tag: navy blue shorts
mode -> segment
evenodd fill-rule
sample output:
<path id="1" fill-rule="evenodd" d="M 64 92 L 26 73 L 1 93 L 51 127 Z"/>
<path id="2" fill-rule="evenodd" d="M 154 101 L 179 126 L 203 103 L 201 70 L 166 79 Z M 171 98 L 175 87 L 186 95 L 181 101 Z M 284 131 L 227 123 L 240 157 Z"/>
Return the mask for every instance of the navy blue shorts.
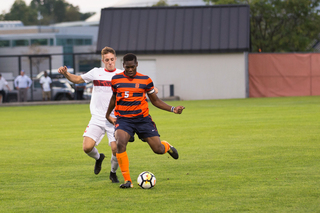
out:
<path id="1" fill-rule="evenodd" d="M 125 118 L 121 117 L 117 118 L 116 124 L 115 127 L 115 131 L 119 129 L 123 130 L 129 134 L 130 136 L 134 137 L 135 132 L 136 133 L 140 139 L 156 136 L 160 136 L 157 129 L 155 124 L 152 119 L 150 115 L 146 117 L 132 118 Z"/>

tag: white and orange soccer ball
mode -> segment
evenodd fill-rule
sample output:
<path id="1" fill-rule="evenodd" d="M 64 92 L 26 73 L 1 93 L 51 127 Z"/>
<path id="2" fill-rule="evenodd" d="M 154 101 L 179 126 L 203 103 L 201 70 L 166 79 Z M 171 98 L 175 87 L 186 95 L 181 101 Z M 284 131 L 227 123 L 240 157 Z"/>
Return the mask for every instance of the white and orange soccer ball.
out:
<path id="1" fill-rule="evenodd" d="M 144 189 L 149 189 L 154 187 L 156 183 L 156 177 L 151 172 L 145 171 L 140 174 L 139 175 L 137 179 L 137 182 L 140 187 Z"/>

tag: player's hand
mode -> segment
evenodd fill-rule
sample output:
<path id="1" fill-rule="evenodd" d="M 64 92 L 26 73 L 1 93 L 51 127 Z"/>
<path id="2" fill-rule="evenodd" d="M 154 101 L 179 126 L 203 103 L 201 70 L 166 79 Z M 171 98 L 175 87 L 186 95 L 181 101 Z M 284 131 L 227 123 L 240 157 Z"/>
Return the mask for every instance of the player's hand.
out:
<path id="1" fill-rule="evenodd" d="M 116 123 L 116 121 L 117 119 L 111 116 L 106 116 L 106 118 L 111 124 L 115 125 Z"/>
<path id="2" fill-rule="evenodd" d="M 65 75 L 67 72 L 67 67 L 65 66 L 63 66 L 59 68 L 58 71 L 59 73 Z"/>
<path id="3" fill-rule="evenodd" d="M 185 107 L 181 106 L 176 106 L 173 111 L 175 114 L 181 114 L 184 108 L 185 110 Z"/>

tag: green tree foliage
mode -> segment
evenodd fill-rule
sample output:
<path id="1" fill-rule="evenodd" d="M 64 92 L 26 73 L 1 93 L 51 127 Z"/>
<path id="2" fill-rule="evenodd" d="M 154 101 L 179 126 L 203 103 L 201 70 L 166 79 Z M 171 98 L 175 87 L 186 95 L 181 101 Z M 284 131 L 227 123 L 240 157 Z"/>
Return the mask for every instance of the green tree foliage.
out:
<path id="1" fill-rule="evenodd" d="M 301 52 L 312 51 L 312 43 L 318 39 L 320 31 L 320 17 L 316 8 L 319 6 L 320 0 L 204 0 L 204 1 L 215 5 L 222 4 L 250 4 L 251 45 L 253 52 Z"/>
<path id="2" fill-rule="evenodd" d="M 42 16 L 43 16 L 43 24 L 48 24 L 57 23 L 65 21 L 76 21 L 80 20 L 81 14 L 79 11 L 79 7 L 68 3 L 63 0 L 32 0 L 30 4 L 30 7 L 37 10 L 38 11 L 40 11 Z"/>
<path id="3" fill-rule="evenodd" d="M 36 11 L 31 8 L 29 8 L 23 0 L 16 0 L 12 6 L 9 13 L 3 15 L 4 20 L 20 20 L 26 25 L 28 25 L 37 22 L 37 11 Z"/>
<path id="4" fill-rule="evenodd" d="M 178 4 L 173 5 L 169 5 L 167 2 L 167 0 L 159 0 L 156 4 L 152 5 L 152 7 L 156 7 L 169 6 L 178 6 Z"/>
<path id="5" fill-rule="evenodd" d="M 95 12 L 89 12 L 85 13 L 81 13 L 80 20 L 85 20 L 95 14 Z"/>
<path id="6" fill-rule="evenodd" d="M 15 0 L 15 1 L 11 8 L 9 13 L 5 14 L 2 14 L 1 18 L 4 20 L 20 20 L 26 25 L 36 25 L 40 23 L 42 25 L 46 25 L 68 21 L 75 21 L 84 20 L 95 13 L 79 13 L 79 6 L 74 6 L 70 4 L 64 0 L 32 0 L 29 6 L 27 6 L 24 0 Z M 39 13 L 42 16 L 38 16 Z M 41 19 L 37 19 L 41 17 Z"/>
<path id="7" fill-rule="evenodd" d="M 155 7 L 164 6 L 169 6 L 166 0 L 160 0 L 155 4 L 151 6 Z"/>

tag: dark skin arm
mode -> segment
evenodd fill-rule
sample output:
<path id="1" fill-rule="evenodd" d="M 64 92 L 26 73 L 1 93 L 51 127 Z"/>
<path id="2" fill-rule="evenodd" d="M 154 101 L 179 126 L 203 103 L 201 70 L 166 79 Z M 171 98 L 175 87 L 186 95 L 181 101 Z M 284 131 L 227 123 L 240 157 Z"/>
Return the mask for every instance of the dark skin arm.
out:
<path id="1" fill-rule="evenodd" d="M 148 94 L 148 96 L 152 104 L 158 108 L 164 110 L 171 112 L 171 106 L 167 104 L 158 97 L 156 93 L 151 93 L 153 94 Z M 113 95 L 110 100 L 109 106 L 106 114 L 106 118 L 110 123 L 115 124 L 116 120 L 117 119 L 110 116 L 110 115 L 115 106 L 116 99 L 116 95 L 113 94 Z M 180 106 L 175 106 L 173 112 L 176 114 L 181 114 L 184 108 L 186 107 Z"/>
<path id="2" fill-rule="evenodd" d="M 164 110 L 171 112 L 171 107 L 173 107 L 167 104 L 163 101 L 160 99 L 159 98 L 156 94 L 157 93 L 151 93 L 153 94 L 148 94 L 148 96 L 152 104 L 158 108 Z M 181 106 L 176 106 L 173 111 L 176 114 L 181 114 L 184 108 L 185 110 L 185 107 Z"/>
<path id="3" fill-rule="evenodd" d="M 106 119 L 111 123 L 114 125 L 115 125 L 116 120 L 117 119 L 111 116 L 110 115 L 112 111 L 115 107 L 116 100 L 116 96 L 114 93 L 110 99 L 110 101 L 107 112 L 106 113 Z"/>

